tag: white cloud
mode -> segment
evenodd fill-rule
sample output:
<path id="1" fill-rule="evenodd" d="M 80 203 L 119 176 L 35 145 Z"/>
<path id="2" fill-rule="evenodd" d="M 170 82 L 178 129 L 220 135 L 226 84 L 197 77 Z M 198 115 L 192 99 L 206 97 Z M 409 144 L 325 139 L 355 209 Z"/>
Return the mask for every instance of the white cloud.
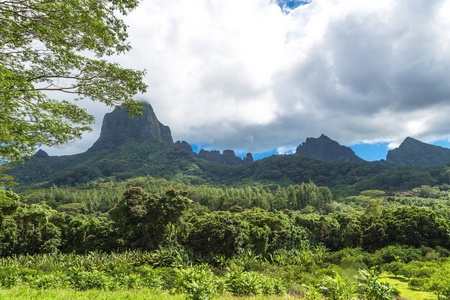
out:
<path id="1" fill-rule="evenodd" d="M 396 146 L 408 135 L 427 141 L 450 137 L 450 84 L 448 80 L 450 67 L 450 5 L 448 1 L 400 0 L 363 1 L 357 0 L 317 0 L 286 13 L 272 0 L 221 0 L 215 1 L 193 0 L 145 0 L 126 20 L 130 27 L 131 54 L 116 58 L 123 66 L 148 70 L 149 93 L 144 96 L 153 106 L 160 121 L 170 127 L 175 139 L 184 139 L 191 143 L 210 144 L 211 148 L 258 152 L 278 148 L 282 151 L 305 140 L 309 136 L 318 136 L 323 133 L 344 144 L 387 142 Z"/>
<path id="2" fill-rule="evenodd" d="M 281 147 L 277 147 L 277 153 L 280 154 L 294 154 L 296 151 L 297 146 L 283 146 Z"/>

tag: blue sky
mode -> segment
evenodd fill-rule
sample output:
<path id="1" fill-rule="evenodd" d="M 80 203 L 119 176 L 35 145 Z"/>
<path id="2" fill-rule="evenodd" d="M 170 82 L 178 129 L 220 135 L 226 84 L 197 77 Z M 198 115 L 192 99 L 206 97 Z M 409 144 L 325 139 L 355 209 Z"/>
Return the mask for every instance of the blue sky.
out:
<path id="1" fill-rule="evenodd" d="M 252 152 L 256 158 L 269 153 L 290 153 L 308 137 L 317 137 L 324 134 L 343 145 L 352 147 L 357 155 L 370 161 L 385 158 L 387 151 L 396 147 L 408 136 L 427 143 L 435 143 L 447 147 L 450 136 L 450 52 L 447 47 L 450 43 L 450 1 L 438 0 L 379 0 L 375 1 L 345 0 L 279 1 L 269 0 L 153 0 L 144 2 L 124 20 L 129 26 L 129 40 L 133 49 L 127 54 L 111 58 L 126 68 L 147 69 L 145 81 L 149 87 L 147 93 L 136 98 L 151 103 L 161 123 L 170 126 L 174 140 L 184 140 L 191 144 L 217 150 L 233 149 L 237 153 Z M 99 136 L 102 118 L 109 109 L 88 101 L 82 104 L 97 118 L 93 133 L 86 133 L 82 139 L 60 149 L 44 149 L 52 155 L 75 153 L 85 151 Z"/>
<path id="2" fill-rule="evenodd" d="M 299 6 L 307 4 L 311 2 L 311 1 L 293 0 L 278 0 L 277 2 L 280 7 L 280 8 L 284 9 L 285 8 L 291 9 L 291 10 L 296 8 Z"/>

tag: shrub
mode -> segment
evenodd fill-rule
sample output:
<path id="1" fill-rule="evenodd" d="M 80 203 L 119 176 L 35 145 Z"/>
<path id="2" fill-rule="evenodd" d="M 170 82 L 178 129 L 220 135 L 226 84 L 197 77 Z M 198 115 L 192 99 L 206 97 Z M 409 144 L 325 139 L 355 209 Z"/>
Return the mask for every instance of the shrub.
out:
<path id="1" fill-rule="evenodd" d="M 64 274 L 59 272 L 55 272 L 54 274 L 45 274 L 33 276 L 26 277 L 26 279 L 29 285 L 34 288 L 41 288 L 45 289 L 52 288 L 62 288 L 67 286 L 68 281 L 68 277 Z"/>
<path id="2" fill-rule="evenodd" d="M 77 290 L 100 289 L 104 289 L 108 288 L 111 280 L 104 272 L 95 270 L 91 272 L 83 271 L 78 268 L 71 268 L 69 276 L 69 281 L 72 287 Z"/>
<path id="3" fill-rule="evenodd" d="M 188 294 L 188 299 L 197 300 L 205 300 L 209 299 L 209 296 L 212 295 L 217 294 L 223 290 L 223 285 L 221 281 L 212 273 L 208 265 L 198 265 L 193 267 L 182 269 L 177 270 L 177 277 L 175 286 L 178 291 L 183 292 Z"/>
<path id="4" fill-rule="evenodd" d="M 281 280 L 270 277 L 259 273 L 253 272 L 245 272 L 242 267 L 235 266 L 231 266 L 230 271 L 226 274 L 225 278 L 225 283 L 228 291 L 235 295 L 241 296 L 244 295 L 257 295 L 262 294 L 266 295 L 277 294 L 284 294 L 286 290 Z"/>
<path id="5" fill-rule="evenodd" d="M 141 266 L 135 269 L 135 271 L 141 276 L 142 282 L 146 287 L 153 288 L 160 288 L 163 284 L 160 273 L 159 271 L 148 266 Z"/>
<path id="6" fill-rule="evenodd" d="M 19 273 L 19 272 L 18 268 L 12 267 L 0 267 L 0 286 L 10 288 L 8 287 L 12 287 L 16 285 L 21 281 L 21 277 L 22 277 Z"/>
<path id="7" fill-rule="evenodd" d="M 343 278 L 337 275 L 333 278 L 328 276 L 323 279 L 321 284 L 320 289 L 322 293 L 327 299 L 336 300 L 342 300 L 355 299 L 355 293 L 356 289 L 353 285 Z"/>
<path id="8" fill-rule="evenodd" d="M 358 290 L 361 295 L 364 295 L 365 299 L 372 300 L 389 300 L 393 299 L 394 288 L 385 283 L 380 283 L 379 280 L 381 273 L 374 267 L 369 270 L 363 270 L 359 271 L 357 278 L 358 284 Z"/>

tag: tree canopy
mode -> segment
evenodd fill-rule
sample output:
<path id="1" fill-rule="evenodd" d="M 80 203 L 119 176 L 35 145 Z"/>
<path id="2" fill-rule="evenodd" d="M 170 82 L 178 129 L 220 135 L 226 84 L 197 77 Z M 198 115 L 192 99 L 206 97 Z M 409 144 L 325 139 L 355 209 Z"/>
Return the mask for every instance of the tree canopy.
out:
<path id="1" fill-rule="evenodd" d="M 82 132 L 91 129 L 89 125 L 94 121 L 93 116 L 73 102 L 60 98 L 74 94 L 76 100 L 86 98 L 104 103 L 109 106 L 124 106 L 132 114 L 138 114 L 142 108 L 132 97 L 137 94 L 145 92 L 147 87 L 143 80 L 145 71 L 122 68 L 119 64 L 106 60 L 105 57 L 125 53 L 131 49 L 127 39 L 127 26 L 120 17 L 128 14 L 138 5 L 138 0 L 0 0 L 0 158 L 4 161 L 11 162 L 20 161 L 24 156 L 33 154 L 37 146 L 54 146 L 81 137 Z"/>

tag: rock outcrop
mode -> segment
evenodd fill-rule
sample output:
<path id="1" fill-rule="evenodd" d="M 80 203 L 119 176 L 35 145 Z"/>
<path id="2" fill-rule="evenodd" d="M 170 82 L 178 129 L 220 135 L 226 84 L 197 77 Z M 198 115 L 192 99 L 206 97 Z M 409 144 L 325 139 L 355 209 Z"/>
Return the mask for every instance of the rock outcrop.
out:
<path id="1" fill-rule="evenodd" d="M 99 138 L 88 151 L 93 151 L 114 148 L 124 143 L 131 138 L 140 141 L 157 139 L 173 145 L 173 141 L 169 127 L 159 122 L 150 104 L 144 103 L 145 109 L 143 112 L 142 116 L 134 116 L 134 118 L 130 118 L 125 110 L 125 109 L 120 110 L 116 108 L 113 112 L 107 113 L 104 117 L 102 125 L 101 133 Z"/>
<path id="2" fill-rule="evenodd" d="M 185 141 L 177 141 L 174 145 L 178 148 L 179 148 L 186 151 L 190 153 L 193 153 L 193 150 L 189 143 L 188 143 Z"/>
<path id="3" fill-rule="evenodd" d="M 296 154 L 308 156 L 328 161 L 355 161 L 362 160 L 354 152 L 351 148 L 341 145 L 337 142 L 322 134 L 319 138 L 307 138 L 305 142 L 298 146 L 296 150 Z"/>
<path id="4" fill-rule="evenodd" d="M 253 162 L 253 156 L 251 153 L 247 153 L 246 157 L 242 158 L 238 156 L 236 156 L 234 150 L 224 150 L 222 154 L 217 150 L 212 150 L 210 151 L 202 149 L 200 151 L 198 154 L 194 152 L 192 148 L 187 142 L 183 141 L 177 141 L 174 145 L 178 148 L 190 153 L 192 153 L 195 157 L 223 165 L 240 165 L 248 163 Z"/>
<path id="5" fill-rule="evenodd" d="M 253 162 L 253 157 L 251 153 L 247 153 L 247 156 L 243 159 L 235 155 L 235 152 L 232 150 L 224 150 L 222 154 L 217 150 L 213 150 L 209 151 L 207 150 L 201 149 L 199 153 L 195 155 L 198 157 L 196 158 L 198 158 L 214 162 L 223 165 L 240 165 L 246 163 Z"/>

